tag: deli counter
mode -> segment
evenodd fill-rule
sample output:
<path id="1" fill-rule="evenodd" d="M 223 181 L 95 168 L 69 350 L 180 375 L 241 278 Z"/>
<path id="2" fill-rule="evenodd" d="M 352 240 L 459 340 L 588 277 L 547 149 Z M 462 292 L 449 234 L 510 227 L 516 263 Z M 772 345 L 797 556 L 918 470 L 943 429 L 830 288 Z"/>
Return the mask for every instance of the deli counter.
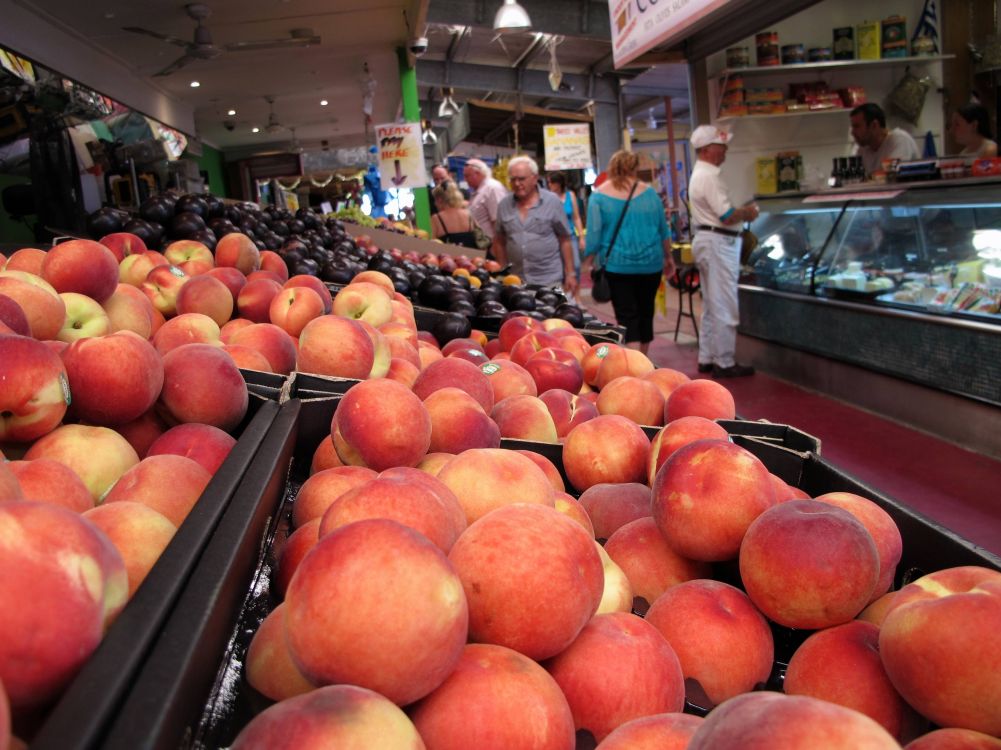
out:
<path id="1" fill-rule="evenodd" d="M 740 291 L 740 334 L 755 340 L 816 355 L 993 406 L 1001 406 L 1001 180 L 967 180 L 869 185 L 812 194 L 782 194 L 757 198 L 761 214 L 751 227 L 759 242 L 742 269 Z"/>

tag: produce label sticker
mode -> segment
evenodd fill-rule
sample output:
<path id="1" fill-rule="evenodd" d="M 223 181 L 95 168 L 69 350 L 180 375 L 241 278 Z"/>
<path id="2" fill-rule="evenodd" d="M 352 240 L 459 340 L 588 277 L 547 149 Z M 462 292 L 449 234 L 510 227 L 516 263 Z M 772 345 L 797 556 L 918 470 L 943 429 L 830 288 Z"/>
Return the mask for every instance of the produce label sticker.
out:
<path id="1" fill-rule="evenodd" d="M 595 355 L 598 359 L 603 359 L 607 357 L 611 350 L 608 345 L 603 344 L 596 350 Z"/>
<path id="2" fill-rule="evenodd" d="M 170 273 L 178 277 L 185 277 L 185 272 L 177 266 L 171 265 L 169 269 Z"/>
<path id="3" fill-rule="evenodd" d="M 71 392 L 66 373 L 60 373 L 59 382 L 62 392 L 64 402 L 68 407 L 71 403 Z"/>
<path id="4" fill-rule="evenodd" d="M 392 123 L 375 126 L 379 158 L 381 188 L 386 191 L 405 187 L 409 188 L 426 187 L 428 181 L 425 166 L 420 123 Z"/>
<path id="5" fill-rule="evenodd" d="M 481 366 L 481 370 L 487 375 L 493 375 L 501 369 L 496 363 L 489 362 L 491 363 L 486 363 Z"/>
<path id="6" fill-rule="evenodd" d="M 543 129 L 545 165 L 546 171 L 585 169 L 593 167 L 591 152 L 590 126 L 586 123 L 558 124 L 545 125 Z"/>

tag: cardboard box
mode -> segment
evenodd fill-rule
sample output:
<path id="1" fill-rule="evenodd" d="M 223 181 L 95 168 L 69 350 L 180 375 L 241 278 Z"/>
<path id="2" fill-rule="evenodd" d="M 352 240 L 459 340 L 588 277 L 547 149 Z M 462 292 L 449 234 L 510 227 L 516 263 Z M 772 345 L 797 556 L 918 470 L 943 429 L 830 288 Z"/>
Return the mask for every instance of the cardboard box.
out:
<path id="1" fill-rule="evenodd" d="M 879 21 L 869 22 L 867 21 L 856 25 L 856 41 L 857 59 L 862 60 L 875 60 L 880 59 L 881 43 L 881 26 Z"/>

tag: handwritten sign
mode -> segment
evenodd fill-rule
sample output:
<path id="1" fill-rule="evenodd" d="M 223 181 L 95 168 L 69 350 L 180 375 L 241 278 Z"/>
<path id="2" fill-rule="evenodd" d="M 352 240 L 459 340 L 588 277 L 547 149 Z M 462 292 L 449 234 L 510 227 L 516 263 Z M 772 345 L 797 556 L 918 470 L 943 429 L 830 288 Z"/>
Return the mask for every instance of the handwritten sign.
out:
<path id="1" fill-rule="evenodd" d="M 547 171 L 578 169 L 585 169 L 593 166 L 591 151 L 590 126 L 586 123 L 579 124 L 563 124 L 545 125 L 543 129 L 544 143 L 545 167 Z"/>
<path id="2" fill-rule="evenodd" d="M 620 68 L 656 46 L 677 41 L 695 24 L 728 3 L 730 0 L 610 0 L 608 5 L 612 38 L 614 66 Z"/>
<path id="3" fill-rule="evenodd" d="M 379 165 L 382 190 L 391 190 L 403 187 L 411 188 L 427 186 L 427 179 L 421 135 L 421 123 L 391 123 L 375 126 L 379 158 Z"/>

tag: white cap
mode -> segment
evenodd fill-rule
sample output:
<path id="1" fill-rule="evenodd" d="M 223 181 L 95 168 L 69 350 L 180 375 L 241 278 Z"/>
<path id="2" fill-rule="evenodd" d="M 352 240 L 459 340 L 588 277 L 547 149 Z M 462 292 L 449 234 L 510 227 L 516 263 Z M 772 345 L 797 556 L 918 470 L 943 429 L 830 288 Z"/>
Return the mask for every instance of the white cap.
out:
<path id="1" fill-rule="evenodd" d="M 725 145 L 732 139 L 732 134 L 715 126 L 709 125 L 701 125 L 692 132 L 689 139 L 692 147 L 697 150 L 715 143 Z"/>

